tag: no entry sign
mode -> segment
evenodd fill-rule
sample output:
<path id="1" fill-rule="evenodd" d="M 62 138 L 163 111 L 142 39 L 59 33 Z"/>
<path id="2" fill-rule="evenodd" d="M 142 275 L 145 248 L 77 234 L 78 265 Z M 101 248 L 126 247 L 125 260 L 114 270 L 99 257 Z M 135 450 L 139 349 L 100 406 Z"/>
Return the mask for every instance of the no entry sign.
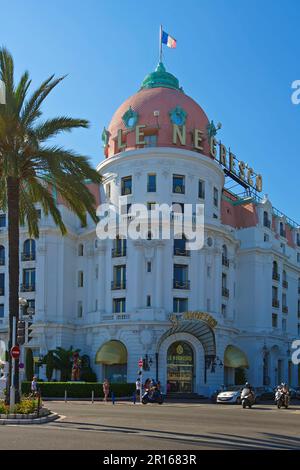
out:
<path id="1" fill-rule="evenodd" d="M 17 346 L 13 346 L 15 347 L 11 348 L 11 354 L 12 358 L 17 359 L 19 358 L 20 354 L 20 348 Z"/>
<path id="2" fill-rule="evenodd" d="M 143 366 L 143 361 L 141 358 L 138 363 L 139 368 L 142 368 Z"/>

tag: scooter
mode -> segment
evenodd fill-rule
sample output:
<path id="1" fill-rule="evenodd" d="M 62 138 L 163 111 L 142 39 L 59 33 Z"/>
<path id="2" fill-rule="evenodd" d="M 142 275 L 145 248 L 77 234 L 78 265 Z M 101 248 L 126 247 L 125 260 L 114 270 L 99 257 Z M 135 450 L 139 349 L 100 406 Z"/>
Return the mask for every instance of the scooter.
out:
<path id="1" fill-rule="evenodd" d="M 156 390 L 152 391 L 147 390 L 143 395 L 142 398 L 142 404 L 146 405 L 148 403 L 154 403 L 163 404 L 164 400 L 163 396 L 160 391 Z"/>
<path id="2" fill-rule="evenodd" d="M 247 407 L 251 408 L 252 406 L 255 402 L 255 394 L 248 388 L 244 388 L 241 393 L 241 401 L 242 407 L 245 409 Z"/>
<path id="3" fill-rule="evenodd" d="M 283 392 L 280 389 L 276 391 L 275 398 L 275 403 L 279 409 L 283 406 L 287 409 L 289 405 L 289 394 Z"/>

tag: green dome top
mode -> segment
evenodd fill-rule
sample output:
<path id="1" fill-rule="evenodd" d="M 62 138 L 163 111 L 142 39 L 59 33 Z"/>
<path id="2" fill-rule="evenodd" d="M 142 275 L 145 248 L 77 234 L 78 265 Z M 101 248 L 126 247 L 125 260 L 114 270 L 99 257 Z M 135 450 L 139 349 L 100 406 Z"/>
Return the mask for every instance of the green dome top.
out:
<path id="1" fill-rule="evenodd" d="M 179 87 L 179 82 L 177 78 L 172 74 L 167 72 L 162 62 L 159 62 L 158 66 L 157 66 L 155 71 L 147 75 L 143 81 L 140 89 L 147 89 L 160 87 L 164 87 L 178 90 L 183 92 L 183 88 Z"/>

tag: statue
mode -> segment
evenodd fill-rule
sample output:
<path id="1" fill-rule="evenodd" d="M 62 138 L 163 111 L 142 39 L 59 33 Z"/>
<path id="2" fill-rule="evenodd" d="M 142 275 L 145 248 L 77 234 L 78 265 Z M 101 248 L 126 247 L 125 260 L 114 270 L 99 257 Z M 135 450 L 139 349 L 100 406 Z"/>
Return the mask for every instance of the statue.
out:
<path id="1" fill-rule="evenodd" d="M 73 355 L 73 360 L 72 373 L 71 380 L 74 381 L 79 381 L 80 379 L 81 360 L 80 360 L 78 352 L 74 352 Z"/>

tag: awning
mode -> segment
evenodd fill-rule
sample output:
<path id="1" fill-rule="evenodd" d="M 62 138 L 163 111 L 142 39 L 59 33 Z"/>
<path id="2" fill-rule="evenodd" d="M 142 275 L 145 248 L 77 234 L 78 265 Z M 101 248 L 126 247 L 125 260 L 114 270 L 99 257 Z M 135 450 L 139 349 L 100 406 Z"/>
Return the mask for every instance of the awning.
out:
<path id="1" fill-rule="evenodd" d="M 103 345 L 98 351 L 95 359 L 95 363 L 100 364 L 110 365 L 119 364 L 127 364 L 127 350 L 123 343 L 115 340 L 111 340 Z"/>
<path id="2" fill-rule="evenodd" d="M 247 357 L 245 353 L 241 350 L 235 346 L 231 345 L 228 345 L 226 349 L 224 355 L 224 366 L 234 368 L 249 368 L 249 365 Z"/>

